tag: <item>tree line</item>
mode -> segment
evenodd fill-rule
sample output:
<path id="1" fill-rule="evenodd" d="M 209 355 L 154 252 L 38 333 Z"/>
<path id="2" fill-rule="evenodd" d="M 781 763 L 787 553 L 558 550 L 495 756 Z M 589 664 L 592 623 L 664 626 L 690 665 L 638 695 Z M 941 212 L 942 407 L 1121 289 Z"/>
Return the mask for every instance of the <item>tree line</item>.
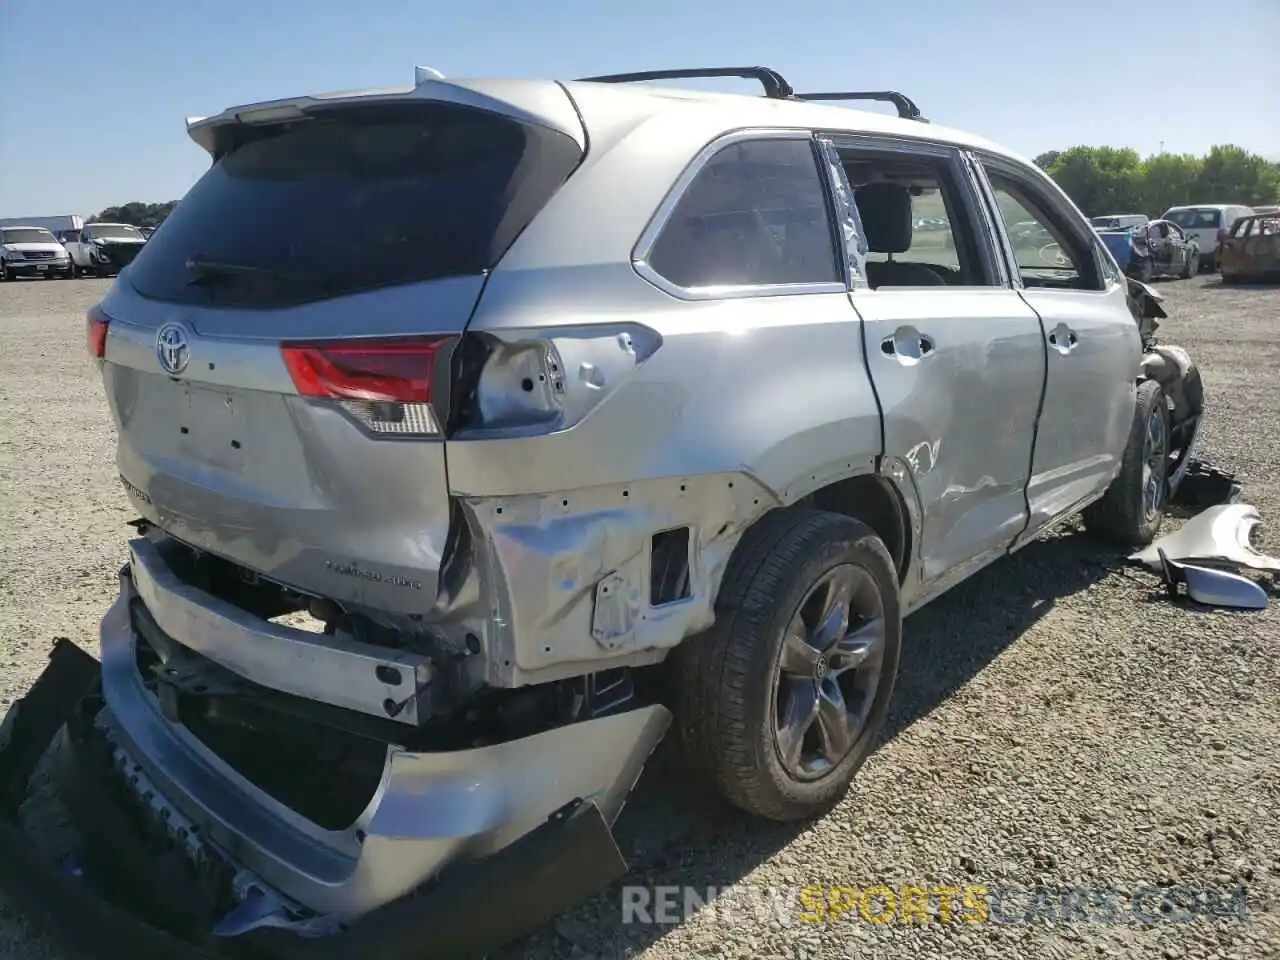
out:
<path id="1" fill-rule="evenodd" d="M 1216 145 L 1204 156 L 1162 153 L 1144 158 L 1130 148 L 1078 146 L 1062 151 L 1051 150 L 1037 156 L 1034 162 L 1048 173 L 1089 217 L 1113 213 L 1145 213 L 1154 218 L 1171 206 L 1196 203 L 1240 203 L 1248 206 L 1280 203 L 1280 165 L 1235 145 Z M 172 210 L 177 202 L 145 203 L 136 201 L 106 208 L 91 219 L 95 221 L 129 223 L 139 226 L 158 226 Z"/>
<path id="2" fill-rule="evenodd" d="M 1088 216 L 1125 213 L 1143 213 L 1155 218 L 1172 206 L 1202 203 L 1239 203 L 1247 206 L 1280 204 L 1280 165 L 1235 145 L 1216 145 L 1204 156 L 1164 153 L 1141 158 L 1135 150 L 1124 148 L 1079 146 L 1063 151 L 1049 151 L 1036 157 L 1034 162 L 1048 173 Z"/>
<path id="3" fill-rule="evenodd" d="M 90 218 L 91 222 L 116 223 L 124 223 L 142 227 L 156 227 L 169 215 L 177 202 L 147 203 L 135 201 L 118 206 L 108 207 Z"/>

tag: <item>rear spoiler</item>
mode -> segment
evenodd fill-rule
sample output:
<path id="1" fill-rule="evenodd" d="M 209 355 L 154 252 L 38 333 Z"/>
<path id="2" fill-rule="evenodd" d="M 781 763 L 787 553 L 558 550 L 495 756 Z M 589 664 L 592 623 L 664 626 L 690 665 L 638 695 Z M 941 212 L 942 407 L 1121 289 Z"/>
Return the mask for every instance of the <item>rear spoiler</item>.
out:
<path id="1" fill-rule="evenodd" d="M 416 67 L 414 84 L 409 86 L 323 94 L 267 101 L 231 107 L 214 116 L 186 118 L 186 130 L 191 139 L 216 159 L 219 155 L 224 130 L 240 125 L 269 125 L 305 119 L 316 111 L 346 106 L 423 101 L 445 103 L 482 110 L 524 123 L 546 127 L 569 137 L 585 150 L 587 135 L 575 106 L 562 86 L 555 81 L 498 79 L 446 80 L 440 72 L 430 68 Z"/>

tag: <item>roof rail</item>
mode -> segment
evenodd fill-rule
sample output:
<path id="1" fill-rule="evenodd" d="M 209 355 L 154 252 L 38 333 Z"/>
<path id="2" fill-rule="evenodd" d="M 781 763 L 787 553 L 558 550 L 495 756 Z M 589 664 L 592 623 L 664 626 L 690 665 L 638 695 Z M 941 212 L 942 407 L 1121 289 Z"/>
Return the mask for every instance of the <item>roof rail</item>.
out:
<path id="1" fill-rule="evenodd" d="M 788 99 L 794 96 L 793 88 L 776 70 L 762 66 L 701 68 L 658 70 L 587 77 L 578 79 L 587 82 L 620 83 L 673 79 L 733 77 L 758 80 L 762 85 L 766 97 L 773 99 Z"/>
<path id="2" fill-rule="evenodd" d="M 831 101 L 870 100 L 892 103 L 897 109 L 899 117 L 924 122 L 929 122 L 921 113 L 916 104 L 908 96 L 896 91 L 867 91 L 863 92 L 827 92 L 794 94 L 795 99 L 806 101 Z"/>

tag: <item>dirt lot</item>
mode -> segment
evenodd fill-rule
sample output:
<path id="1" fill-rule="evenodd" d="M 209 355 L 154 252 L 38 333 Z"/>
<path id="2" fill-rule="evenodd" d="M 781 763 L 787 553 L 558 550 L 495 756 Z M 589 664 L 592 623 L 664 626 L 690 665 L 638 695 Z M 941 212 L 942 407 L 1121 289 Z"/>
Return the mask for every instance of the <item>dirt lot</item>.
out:
<path id="1" fill-rule="evenodd" d="M 1261 614 L 1196 612 L 1159 600 L 1155 577 L 1122 568 L 1118 558 L 1070 530 L 1000 563 L 908 620 L 903 672 L 887 739 L 838 811 L 806 829 L 760 826 L 690 793 L 657 762 L 619 824 L 620 842 L 635 868 L 629 884 L 890 887 L 1114 888 L 1124 893 L 1144 886 L 1203 885 L 1249 891 L 1245 919 L 1136 922 L 1128 900 L 1120 899 L 1121 923 L 875 923 L 859 918 L 831 924 L 779 923 L 746 910 L 729 919 L 708 911 L 677 925 L 622 924 L 622 891 L 611 890 L 508 955 L 557 957 L 1001 957 L 1261 958 L 1280 954 L 1280 604 Z M 83 310 L 105 290 L 105 281 L 19 283 L 0 286 L 0 524 L 0 710 L 22 693 L 40 671 L 51 638 L 62 633 L 89 643 L 112 595 L 131 516 L 114 472 L 110 419 L 84 351 Z M 1211 414 L 1203 453 L 1244 480 L 1246 497 L 1266 518 L 1261 547 L 1280 553 L 1280 429 L 1280 289 L 1223 289 L 1215 276 L 1163 285 L 1171 315 L 1162 335 L 1189 348 L 1203 368 Z M 57 956 L 0 904 L 0 958 Z M 1025 896 L 998 911 L 1003 918 L 1026 913 Z"/>

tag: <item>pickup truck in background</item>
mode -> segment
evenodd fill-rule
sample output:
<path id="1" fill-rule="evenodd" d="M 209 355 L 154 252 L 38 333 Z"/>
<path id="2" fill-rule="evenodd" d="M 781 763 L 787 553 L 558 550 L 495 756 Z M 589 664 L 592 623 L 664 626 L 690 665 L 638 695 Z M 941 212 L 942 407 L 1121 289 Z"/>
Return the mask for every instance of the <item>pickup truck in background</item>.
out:
<path id="1" fill-rule="evenodd" d="M 26 225 L 0 226 L 0 280 L 9 281 L 19 277 L 68 278 L 72 276 L 73 270 L 67 251 L 46 227 Z"/>
<path id="2" fill-rule="evenodd" d="M 75 275 L 87 274 L 102 277 L 117 274 L 134 259 L 147 241 L 139 228 L 130 224 L 108 223 L 88 223 L 77 229 L 63 231 L 58 237 L 70 255 Z"/>

